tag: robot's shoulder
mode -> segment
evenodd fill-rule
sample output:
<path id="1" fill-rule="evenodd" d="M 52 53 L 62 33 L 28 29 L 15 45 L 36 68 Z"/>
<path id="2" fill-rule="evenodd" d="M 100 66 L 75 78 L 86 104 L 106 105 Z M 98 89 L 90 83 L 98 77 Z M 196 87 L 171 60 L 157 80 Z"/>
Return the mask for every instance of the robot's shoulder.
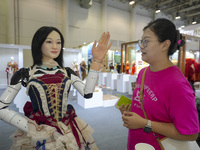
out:
<path id="1" fill-rule="evenodd" d="M 67 74 L 71 79 L 71 74 L 75 75 L 76 76 L 78 75 L 69 67 L 65 67 L 65 69 L 67 73 Z"/>
<path id="2" fill-rule="evenodd" d="M 26 86 L 26 84 L 29 79 L 29 68 L 22 68 L 17 71 L 15 73 L 12 77 L 11 79 L 11 83 L 9 84 L 14 85 L 15 85 L 20 82 L 22 82 L 20 83 L 24 86 Z"/>

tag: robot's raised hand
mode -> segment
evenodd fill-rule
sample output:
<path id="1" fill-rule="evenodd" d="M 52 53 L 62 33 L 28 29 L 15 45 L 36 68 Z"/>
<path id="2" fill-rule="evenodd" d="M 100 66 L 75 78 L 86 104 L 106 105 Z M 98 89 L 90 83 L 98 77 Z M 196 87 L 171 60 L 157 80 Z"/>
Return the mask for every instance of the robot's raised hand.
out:
<path id="1" fill-rule="evenodd" d="M 98 45 L 96 41 L 95 41 L 93 45 L 92 50 L 93 59 L 98 60 L 96 61 L 101 62 L 104 58 L 107 52 L 110 48 L 112 44 L 112 42 L 109 43 L 110 39 L 110 35 L 108 31 L 107 33 L 104 32 L 101 37 L 98 43 Z"/>

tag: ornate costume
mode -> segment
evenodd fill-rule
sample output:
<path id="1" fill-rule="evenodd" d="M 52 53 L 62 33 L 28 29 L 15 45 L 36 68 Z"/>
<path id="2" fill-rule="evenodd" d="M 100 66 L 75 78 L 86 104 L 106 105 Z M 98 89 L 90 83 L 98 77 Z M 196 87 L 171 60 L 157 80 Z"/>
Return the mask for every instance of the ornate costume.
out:
<path id="1" fill-rule="evenodd" d="M 80 64 L 81 70 L 82 80 L 84 80 L 86 76 L 86 65 L 84 61 L 83 60 Z"/>
<path id="2" fill-rule="evenodd" d="M 9 85 L 10 84 L 10 80 L 15 72 L 18 70 L 18 66 L 17 62 L 9 61 L 7 65 L 6 71 L 7 73 L 7 84 Z"/>
<path id="3" fill-rule="evenodd" d="M 132 63 L 132 69 L 131 74 L 132 76 L 135 72 L 136 71 L 135 67 L 135 63 L 136 62 Z"/>
<path id="4" fill-rule="evenodd" d="M 127 75 L 128 74 L 129 74 L 130 67 L 130 63 L 128 62 L 127 61 L 125 69 Z"/>
<path id="5" fill-rule="evenodd" d="M 91 97 L 92 95 L 91 89 L 88 90 L 85 86 L 77 76 L 73 70 L 69 68 L 64 69 L 58 66 L 53 68 L 47 68 L 39 66 L 35 66 L 31 68 L 23 68 L 18 71 L 13 77 L 12 82 L 17 82 L 14 80 L 21 78 L 22 84 L 27 87 L 27 94 L 30 96 L 31 102 L 27 102 L 24 107 L 24 111 L 28 121 L 28 134 L 18 129 L 12 136 L 13 144 L 11 149 L 16 150 L 25 150 L 42 149 L 45 147 L 46 150 L 73 150 L 98 149 L 92 136 L 93 130 L 90 126 L 78 117 L 77 116 L 74 109 L 72 105 L 67 105 L 69 91 L 72 83 L 74 87 L 79 87 L 78 91 L 85 97 Z M 92 73 L 89 75 L 92 76 Z"/>
<path id="6" fill-rule="evenodd" d="M 72 68 L 75 73 L 80 77 L 79 74 L 79 69 L 78 65 L 76 61 L 75 60 L 72 64 Z"/>

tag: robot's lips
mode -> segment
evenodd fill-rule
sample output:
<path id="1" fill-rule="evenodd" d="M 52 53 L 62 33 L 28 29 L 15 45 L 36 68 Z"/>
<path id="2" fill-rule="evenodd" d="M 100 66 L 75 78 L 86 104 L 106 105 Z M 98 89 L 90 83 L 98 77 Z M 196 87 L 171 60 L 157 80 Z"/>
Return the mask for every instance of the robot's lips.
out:
<path id="1" fill-rule="evenodd" d="M 51 51 L 51 53 L 57 53 L 59 51 Z"/>

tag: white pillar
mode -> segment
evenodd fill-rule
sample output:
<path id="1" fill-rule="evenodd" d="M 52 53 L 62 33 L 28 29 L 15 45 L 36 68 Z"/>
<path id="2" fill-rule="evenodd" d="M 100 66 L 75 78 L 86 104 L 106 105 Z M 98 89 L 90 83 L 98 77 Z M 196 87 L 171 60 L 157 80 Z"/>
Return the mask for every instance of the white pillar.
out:
<path id="1" fill-rule="evenodd" d="M 15 11 L 14 6 L 14 0 L 6 0 L 7 12 L 6 11 L 7 15 L 7 43 L 10 44 L 15 44 L 15 30 L 13 29 L 15 29 L 14 25 L 15 27 L 14 20 L 14 9 Z"/>
<path id="2" fill-rule="evenodd" d="M 101 12 L 102 16 L 102 32 L 106 32 L 107 30 L 107 0 L 102 0 L 101 5 L 102 3 L 102 7 L 101 11 L 102 13 Z"/>
<path id="3" fill-rule="evenodd" d="M 65 47 L 68 47 L 68 43 L 69 33 L 69 26 L 68 28 L 69 24 L 68 26 L 69 20 L 68 14 L 70 13 L 68 13 L 69 7 L 69 0 L 62 0 L 62 33 L 64 37 L 65 41 Z"/>
<path id="4" fill-rule="evenodd" d="M 19 50 L 18 53 L 18 68 L 22 68 L 23 66 L 23 49 L 21 48 L 17 49 Z"/>
<path id="5" fill-rule="evenodd" d="M 136 31 L 136 26 L 135 21 L 136 23 L 136 16 L 135 18 L 136 14 L 136 9 L 137 8 L 133 7 L 130 12 L 130 41 L 136 41 L 137 40 L 136 37 L 136 32 L 135 29 Z"/>

